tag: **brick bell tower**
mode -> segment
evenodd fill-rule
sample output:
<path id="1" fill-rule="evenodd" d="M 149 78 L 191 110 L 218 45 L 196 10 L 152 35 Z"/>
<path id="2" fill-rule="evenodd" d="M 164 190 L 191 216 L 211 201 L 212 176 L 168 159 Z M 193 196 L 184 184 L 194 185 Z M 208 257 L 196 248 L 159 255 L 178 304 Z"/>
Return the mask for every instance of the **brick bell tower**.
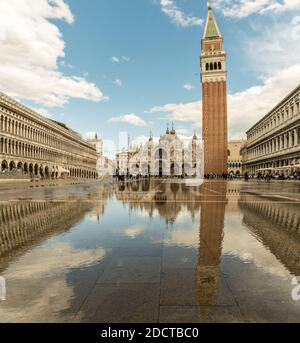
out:
<path id="1" fill-rule="evenodd" d="M 202 135 L 204 143 L 204 174 L 214 173 L 220 175 L 227 172 L 228 148 L 227 102 L 227 88 L 226 83 L 227 79 L 226 58 L 226 54 L 224 50 L 223 40 L 212 10 L 212 6 L 208 2 L 208 14 L 203 38 L 201 48 L 201 71 L 202 93 Z"/>

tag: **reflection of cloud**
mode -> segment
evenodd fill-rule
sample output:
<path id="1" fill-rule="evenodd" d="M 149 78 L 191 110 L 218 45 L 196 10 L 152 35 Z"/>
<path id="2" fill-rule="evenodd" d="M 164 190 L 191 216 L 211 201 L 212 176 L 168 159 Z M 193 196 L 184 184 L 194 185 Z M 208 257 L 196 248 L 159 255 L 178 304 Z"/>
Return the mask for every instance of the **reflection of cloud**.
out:
<path id="1" fill-rule="evenodd" d="M 124 235 L 131 238 L 135 238 L 140 235 L 145 230 L 146 226 L 146 225 L 142 224 L 144 225 L 136 225 L 129 227 L 124 230 Z"/>
<path id="2" fill-rule="evenodd" d="M 94 250 L 75 250 L 73 247 L 66 243 L 60 243 L 50 247 L 46 246 L 35 250 L 28 255 L 25 256 L 22 260 L 18 261 L 16 267 L 18 268 L 20 264 L 22 268 L 18 269 L 17 275 L 14 269 L 6 273 L 6 278 L 15 279 L 39 278 L 42 276 L 49 276 L 64 272 L 69 269 L 81 267 L 86 267 L 90 266 L 100 259 L 104 257 L 105 251 L 102 247 Z"/>
<path id="3" fill-rule="evenodd" d="M 0 309 L 0 317 L 2 321 L 9 322 L 64 322 L 72 320 L 73 314 L 66 312 L 71 306 L 74 295 L 74 291 L 72 286 L 68 284 L 66 277 L 68 272 L 73 269 L 88 267 L 95 264 L 105 256 L 105 251 L 103 248 L 93 249 L 76 249 L 67 243 L 57 243 L 37 248 L 11 265 L 4 274 L 7 281 L 7 300 Z"/>
<path id="4" fill-rule="evenodd" d="M 176 224 L 183 224 L 187 223 L 187 224 L 191 222 L 191 213 L 187 211 L 182 211 L 177 215 L 176 220 Z M 195 215 L 194 221 L 200 217 L 200 212 L 197 212 L 193 215 Z"/>
<path id="5" fill-rule="evenodd" d="M 182 246 L 189 247 L 198 248 L 199 244 L 199 224 L 196 224 L 198 225 L 187 227 L 189 228 L 177 228 L 173 231 L 169 232 L 164 242 L 166 246 Z"/>
<path id="6" fill-rule="evenodd" d="M 235 214 L 231 213 L 226 219 L 225 227 L 228 227 L 225 231 L 225 237 L 223 245 L 223 253 L 225 253 L 238 256 L 241 260 L 255 263 L 257 267 L 261 268 L 267 272 L 284 278 L 288 278 L 290 274 L 280 262 L 276 258 L 259 240 L 248 232 L 245 227 L 241 227 L 242 219 L 242 214 Z"/>

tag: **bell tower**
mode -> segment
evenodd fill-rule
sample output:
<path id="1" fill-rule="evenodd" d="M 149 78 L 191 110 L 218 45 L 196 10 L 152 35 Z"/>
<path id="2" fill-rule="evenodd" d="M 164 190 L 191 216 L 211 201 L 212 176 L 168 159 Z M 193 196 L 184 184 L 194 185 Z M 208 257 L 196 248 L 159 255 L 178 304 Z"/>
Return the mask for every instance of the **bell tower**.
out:
<path id="1" fill-rule="evenodd" d="M 213 13 L 211 4 L 208 2 L 208 14 L 206 22 L 205 29 L 201 45 L 201 71 L 202 93 L 202 134 L 204 145 L 204 174 L 208 174 L 213 173 L 219 175 L 227 172 L 228 146 L 227 102 L 227 80 L 226 53 L 224 49 L 223 39 Z"/>

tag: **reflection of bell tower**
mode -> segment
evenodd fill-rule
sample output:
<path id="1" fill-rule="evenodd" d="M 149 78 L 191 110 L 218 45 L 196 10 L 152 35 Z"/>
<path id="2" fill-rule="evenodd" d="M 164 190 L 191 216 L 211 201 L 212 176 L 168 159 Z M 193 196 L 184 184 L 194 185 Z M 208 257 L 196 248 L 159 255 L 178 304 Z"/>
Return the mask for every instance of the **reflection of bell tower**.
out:
<path id="1" fill-rule="evenodd" d="M 197 269 L 196 280 L 197 300 L 199 305 L 213 305 L 216 299 L 219 283 L 219 270 L 220 260 L 222 253 L 222 248 L 226 199 L 226 183 L 222 181 L 220 182 L 207 182 L 202 185 L 201 194 L 201 213 L 200 234 L 199 255 Z M 205 313 L 201 313 L 200 314 L 205 315 Z"/>
<path id="2" fill-rule="evenodd" d="M 212 7 L 208 3 L 208 15 L 206 23 L 204 35 L 202 41 L 201 64 L 202 98 L 202 124 L 204 148 L 204 174 L 214 173 L 220 175 L 227 172 L 228 143 L 227 124 L 227 88 L 226 84 L 227 78 L 226 59 L 226 55 L 223 44 L 223 39 L 212 11 Z"/>

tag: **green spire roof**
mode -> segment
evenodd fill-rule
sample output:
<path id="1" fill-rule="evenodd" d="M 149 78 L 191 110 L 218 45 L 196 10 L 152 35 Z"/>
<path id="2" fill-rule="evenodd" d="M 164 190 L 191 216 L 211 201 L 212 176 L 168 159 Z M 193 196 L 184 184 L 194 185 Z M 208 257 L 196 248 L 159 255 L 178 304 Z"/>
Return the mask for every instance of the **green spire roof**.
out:
<path id="1" fill-rule="evenodd" d="M 217 23 L 213 14 L 211 5 L 209 3 L 208 6 L 208 15 L 205 28 L 204 35 L 203 39 L 216 38 L 221 38 L 221 34 L 218 27 Z"/>

